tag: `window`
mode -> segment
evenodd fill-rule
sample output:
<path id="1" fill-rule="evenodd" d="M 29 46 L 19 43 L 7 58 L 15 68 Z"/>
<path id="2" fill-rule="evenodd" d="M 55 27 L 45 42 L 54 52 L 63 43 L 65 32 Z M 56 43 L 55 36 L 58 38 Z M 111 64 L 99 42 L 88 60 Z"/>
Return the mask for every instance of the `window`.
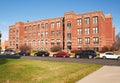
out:
<path id="1" fill-rule="evenodd" d="M 93 43 L 95 44 L 99 44 L 99 38 L 97 37 L 93 37 Z"/>
<path id="2" fill-rule="evenodd" d="M 27 38 L 27 34 L 24 34 L 24 38 Z"/>
<path id="3" fill-rule="evenodd" d="M 13 29 L 13 33 L 15 33 L 15 29 Z M 27 31 L 27 26 L 26 29 Z"/>
<path id="4" fill-rule="evenodd" d="M 57 22 L 57 28 L 60 28 L 60 22 Z"/>
<path id="5" fill-rule="evenodd" d="M 19 33 L 18 29 L 17 31 L 16 29 L 16 35 L 20 34 Z"/>
<path id="6" fill-rule="evenodd" d="M 87 37 L 85 39 L 85 44 L 90 44 L 90 39 L 91 38 Z"/>
<path id="7" fill-rule="evenodd" d="M 27 31 L 27 27 L 24 27 L 24 31 Z"/>
<path id="8" fill-rule="evenodd" d="M 10 46 L 12 46 L 12 41 L 10 41 Z"/>
<path id="9" fill-rule="evenodd" d="M 77 41 L 78 39 L 78 44 L 82 44 L 82 38 L 78 38 Z"/>
<path id="10" fill-rule="evenodd" d="M 80 28 L 78 29 L 77 30 L 77 34 L 80 35 L 82 34 L 82 29 Z"/>
<path id="11" fill-rule="evenodd" d="M 41 27 L 43 30 L 44 28 L 44 24 L 42 22 Z"/>
<path id="12" fill-rule="evenodd" d="M 15 46 L 15 41 L 13 41 L 13 46 Z"/>
<path id="13" fill-rule="evenodd" d="M 36 25 L 33 25 L 33 30 L 36 30 Z"/>
<path id="14" fill-rule="evenodd" d="M 71 40 L 71 33 L 67 33 L 67 40 Z"/>
<path id="15" fill-rule="evenodd" d="M 40 45 L 40 40 L 38 40 L 38 45 Z"/>
<path id="16" fill-rule="evenodd" d="M 82 23 L 82 19 L 77 19 L 77 25 L 81 25 Z"/>
<path id="17" fill-rule="evenodd" d="M 36 33 L 33 33 L 33 38 L 36 38 Z"/>
<path id="18" fill-rule="evenodd" d="M 41 37 L 44 37 L 44 32 L 42 32 L 41 35 Z"/>
<path id="19" fill-rule="evenodd" d="M 41 40 L 41 45 L 44 45 L 44 40 Z"/>
<path id="20" fill-rule="evenodd" d="M 40 30 L 40 24 L 38 24 L 38 30 Z"/>
<path id="21" fill-rule="evenodd" d="M 93 34 L 98 34 L 98 27 L 94 27 L 93 30 Z"/>
<path id="22" fill-rule="evenodd" d="M 29 38 L 33 37 L 32 36 L 32 34 L 29 34 Z"/>
<path id="23" fill-rule="evenodd" d="M 45 44 L 47 45 L 48 44 L 48 40 L 45 40 Z"/>
<path id="24" fill-rule="evenodd" d="M 18 43 L 19 42 L 19 38 L 16 38 L 16 43 Z"/>
<path id="25" fill-rule="evenodd" d="M 90 19 L 89 18 L 85 18 L 85 24 L 89 24 L 88 25 L 90 24 Z"/>
<path id="26" fill-rule="evenodd" d="M 9 32 L 12 33 L 12 29 L 10 29 Z"/>
<path id="27" fill-rule="evenodd" d="M 57 31 L 56 34 L 58 36 L 60 36 L 60 31 Z"/>
<path id="28" fill-rule="evenodd" d="M 31 45 L 31 41 L 29 39 L 28 44 L 30 47 Z"/>
<path id="29" fill-rule="evenodd" d="M 31 45 L 35 46 L 36 45 L 36 41 L 34 40 L 33 39 L 33 44 Z"/>
<path id="30" fill-rule="evenodd" d="M 48 37 L 48 32 L 45 32 L 45 36 Z"/>
<path id="31" fill-rule="evenodd" d="M 93 18 L 93 24 L 97 24 L 98 22 L 98 17 L 96 16 L 94 17 Z"/>
<path id="32" fill-rule="evenodd" d="M 54 22 L 51 23 L 51 28 L 54 28 Z"/>
<path id="33" fill-rule="evenodd" d="M 71 23 L 69 21 L 67 24 L 67 28 L 70 29 L 71 29 Z"/>
<path id="34" fill-rule="evenodd" d="M 57 39 L 57 45 L 60 45 L 60 39 Z"/>
<path id="35" fill-rule="evenodd" d="M 85 28 L 85 34 L 90 34 L 90 28 Z"/>
<path id="36" fill-rule="evenodd" d="M 51 39 L 51 45 L 54 45 L 54 39 Z"/>
<path id="37" fill-rule="evenodd" d="M 38 37 L 40 38 L 40 33 L 38 33 Z"/>
<path id="38" fill-rule="evenodd" d="M 54 31 L 51 31 L 51 36 L 54 36 Z"/>

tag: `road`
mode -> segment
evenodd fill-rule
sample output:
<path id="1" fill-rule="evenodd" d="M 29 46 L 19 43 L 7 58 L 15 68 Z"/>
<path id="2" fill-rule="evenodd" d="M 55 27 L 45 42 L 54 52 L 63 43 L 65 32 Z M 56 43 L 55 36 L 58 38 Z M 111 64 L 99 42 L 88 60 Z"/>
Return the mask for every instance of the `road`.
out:
<path id="1" fill-rule="evenodd" d="M 39 60 L 50 61 L 63 62 L 71 62 L 80 63 L 84 63 L 97 64 L 105 65 L 110 66 L 120 66 L 120 60 L 113 60 L 105 59 L 107 60 L 101 59 L 85 59 L 79 58 L 81 59 L 72 58 L 68 58 L 54 57 L 45 57 L 31 56 L 14 56 L 16 55 L 10 56 L 11 55 L 8 56 L 4 55 L 0 55 L 0 58 L 16 58 L 14 59 L 19 58 L 24 59 L 35 60 Z"/>

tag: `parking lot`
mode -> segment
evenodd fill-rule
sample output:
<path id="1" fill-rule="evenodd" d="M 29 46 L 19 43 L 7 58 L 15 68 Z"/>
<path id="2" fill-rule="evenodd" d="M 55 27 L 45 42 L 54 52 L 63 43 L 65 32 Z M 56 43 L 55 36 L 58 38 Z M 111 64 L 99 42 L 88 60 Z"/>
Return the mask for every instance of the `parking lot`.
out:
<path id="1" fill-rule="evenodd" d="M 46 57 L 32 56 L 25 56 L 11 55 L 6 56 L 8 55 L 0 55 L 0 58 L 12 58 L 17 59 L 15 58 L 25 59 L 34 60 L 38 60 L 51 61 L 64 62 L 71 62 L 80 63 L 84 63 L 97 64 L 105 65 L 112 66 L 120 66 L 120 60 L 116 60 L 106 59 L 88 59 L 78 58 L 80 59 L 73 58 L 69 58 L 55 57 Z"/>

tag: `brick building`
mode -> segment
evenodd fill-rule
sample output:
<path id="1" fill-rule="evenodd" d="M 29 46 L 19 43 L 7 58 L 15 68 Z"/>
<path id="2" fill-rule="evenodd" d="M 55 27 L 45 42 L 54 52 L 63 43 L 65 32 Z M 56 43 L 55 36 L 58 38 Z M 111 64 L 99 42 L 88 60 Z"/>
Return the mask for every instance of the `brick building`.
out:
<path id="1" fill-rule="evenodd" d="M 9 27 L 9 40 L 10 48 L 17 49 L 22 45 L 26 45 L 30 46 L 33 50 L 49 50 L 52 46 L 56 45 L 60 45 L 64 50 L 79 49 L 79 48 L 86 49 L 93 49 L 98 51 L 104 46 L 108 46 L 112 45 L 113 42 L 114 44 L 115 36 L 115 28 L 112 24 L 112 15 L 110 14 L 105 14 L 105 15 L 100 11 L 96 11 L 94 12 L 90 12 L 81 14 L 77 14 L 74 12 L 65 12 L 63 17 L 60 17 L 48 19 L 32 22 L 25 22 L 27 23 L 21 22 L 17 22 L 16 24 Z"/>
<path id="2" fill-rule="evenodd" d="M 6 40 L 5 41 L 1 43 L 2 50 L 5 50 L 9 48 L 9 42 L 10 41 Z"/>

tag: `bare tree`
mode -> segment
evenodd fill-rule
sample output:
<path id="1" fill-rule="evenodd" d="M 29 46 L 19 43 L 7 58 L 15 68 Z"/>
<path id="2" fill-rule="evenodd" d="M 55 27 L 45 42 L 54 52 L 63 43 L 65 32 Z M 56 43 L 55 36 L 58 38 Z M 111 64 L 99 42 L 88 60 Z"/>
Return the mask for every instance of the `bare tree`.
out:
<path id="1" fill-rule="evenodd" d="M 113 49 L 116 50 L 120 50 L 120 32 L 116 35 L 116 39 L 113 45 L 112 46 Z"/>

